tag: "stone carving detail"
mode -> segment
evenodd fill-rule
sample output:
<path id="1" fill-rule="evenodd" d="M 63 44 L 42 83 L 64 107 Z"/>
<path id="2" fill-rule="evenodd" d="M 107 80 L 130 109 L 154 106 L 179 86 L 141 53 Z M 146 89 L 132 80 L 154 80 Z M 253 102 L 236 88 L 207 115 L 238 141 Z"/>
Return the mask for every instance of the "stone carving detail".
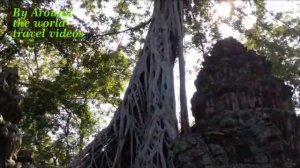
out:
<path id="1" fill-rule="evenodd" d="M 192 99 L 192 111 L 195 118 L 195 124 L 192 128 L 192 134 L 178 138 L 174 143 L 175 162 L 176 168 L 214 168 L 216 167 L 223 168 L 293 168 L 300 167 L 300 123 L 300 119 L 294 112 L 291 103 L 291 98 L 292 94 L 290 86 L 285 85 L 283 81 L 271 75 L 271 64 L 262 56 L 258 56 L 254 51 L 248 50 L 241 44 L 231 37 L 223 40 L 218 41 L 212 50 L 211 56 L 206 56 L 203 64 L 203 68 L 199 73 L 195 83 L 197 90 Z"/>

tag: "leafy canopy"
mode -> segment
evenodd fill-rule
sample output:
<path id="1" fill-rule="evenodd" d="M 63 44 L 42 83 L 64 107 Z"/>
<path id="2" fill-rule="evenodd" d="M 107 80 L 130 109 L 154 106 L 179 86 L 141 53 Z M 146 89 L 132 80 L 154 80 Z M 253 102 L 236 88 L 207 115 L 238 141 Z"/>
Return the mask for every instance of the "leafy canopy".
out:
<path id="1" fill-rule="evenodd" d="M 43 165 L 48 164 L 57 166 L 64 165 L 87 144 L 91 136 L 97 132 L 97 127 L 105 122 L 105 117 L 110 108 L 99 109 L 99 105 L 118 105 L 120 96 L 129 77 L 130 72 L 139 55 L 150 21 L 154 1 L 124 0 L 115 1 L 101 0 L 82 0 L 78 2 L 51 0 L 31 0 L 25 1 L 11 0 L 9 1 L 0 1 L 0 23 L 5 26 L 0 26 L 0 64 L 19 68 L 21 79 L 20 85 L 22 88 L 24 97 L 23 110 L 25 118 L 22 123 L 23 139 L 23 148 L 33 149 L 35 165 Z M 215 18 L 215 7 L 218 1 L 202 0 L 185 0 L 185 31 L 186 35 L 185 46 L 187 50 L 195 50 L 202 56 L 208 52 L 215 41 L 222 38 L 220 24 L 226 24 L 239 34 L 239 38 L 250 48 L 254 49 L 269 59 L 273 64 L 273 73 L 293 85 L 296 91 L 299 85 L 300 25 L 300 19 L 291 13 L 286 13 L 269 11 L 266 7 L 266 1 L 260 0 L 246 1 L 242 5 L 235 1 L 228 1 L 232 6 L 231 15 L 227 18 Z M 61 10 L 69 8 L 76 8 L 73 15 L 73 24 L 68 24 L 68 29 L 85 31 L 85 39 L 54 40 L 47 37 L 43 39 L 12 39 L 12 19 L 11 12 L 14 7 L 21 7 L 30 10 L 36 8 L 49 10 L 56 5 L 60 6 Z M 251 15 L 257 19 L 249 29 L 242 22 Z M 78 14 L 79 10 L 85 12 L 85 18 Z M 245 13 L 246 9 L 250 9 L 251 13 Z M 50 18 L 38 18 L 43 21 Z M 30 26 L 28 30 L 34 30 Z"/>

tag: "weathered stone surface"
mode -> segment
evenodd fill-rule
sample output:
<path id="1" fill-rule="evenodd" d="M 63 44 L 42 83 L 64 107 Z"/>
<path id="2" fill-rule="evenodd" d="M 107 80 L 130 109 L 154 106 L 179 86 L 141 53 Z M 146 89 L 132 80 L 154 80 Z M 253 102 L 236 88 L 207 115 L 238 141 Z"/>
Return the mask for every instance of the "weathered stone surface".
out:
<path id="1" fill-rule="evenodd" d="M 14 168 L 21 167 L 21 163 L 17 162 L 17 154 L 20 148 L 21 142 L 21 135 L 17 125 L 20 121 L 22 117 L 21 109 L 20 108 L 21 96 L 16 86 L 17 81 L 19 77 L 17 72 L 15 69 L 3 67 L 0 67 L 0 168 Z"/>
<path id="2" fill-rule="evenodd" d="M 217 42 L 212 51 L 210 56 L 205 57 L 203 64 L 203 68 L 199 73 L 195 83 L 197 90 L 192 99 L 192 110 L 196 123 L 192 128 L 193 134 L 181 137 L 174 142 L 175 164 L 177 168 L 242 168 L 295 168 L 300 167 L 299 161 L 300 155 L 300 133 L 299 135 L 300 120 L 292 110 L 291 101 L 292 92 L 290 86 L 285 85 L 283 81 L 271 75 L 271 64 L 264 57 L 256 55 L 254 51 L 249 51 L 241 44 L 232 38 L 228 38 Z"/>
<path id="3" fill-rule="evenodd" d="M 16 86 L 16 83 L 19 78 L 17 70 L 15 69 L 3 67 L 0 66 L 0 113 L 3 117 L 4 120 L 9 122 L 13 124 L 18 124 L 22 117 L 21 111 L 19 106 L 21 102 L 21 96 Z"/>

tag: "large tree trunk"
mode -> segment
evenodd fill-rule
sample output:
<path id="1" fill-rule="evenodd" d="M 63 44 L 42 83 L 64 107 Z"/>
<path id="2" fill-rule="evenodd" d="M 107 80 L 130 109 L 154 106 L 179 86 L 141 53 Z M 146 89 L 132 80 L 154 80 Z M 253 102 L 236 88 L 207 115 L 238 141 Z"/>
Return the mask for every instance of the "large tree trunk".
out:
<path id="1" fill-rule="evenodd" d="M 169 156 L 169 151 L 170 143 L 178 134 L 175 104 L 173 70 L 175 58 L 179 56 L 183 58 L 182 51 L 183 27 L 182 23 L 183 19 L 182 0 L 155 0 L 154 10 L 152 20 L 140 59 L 137 63 L 123 100 L 107 129 L 99 133 L 93 142 L 82 151 L 72 162 L 68 167 L 80 167 L 84 168 L 93 167 L 113 167 L 152 168 L 163 168 L 172 167 Z"/>

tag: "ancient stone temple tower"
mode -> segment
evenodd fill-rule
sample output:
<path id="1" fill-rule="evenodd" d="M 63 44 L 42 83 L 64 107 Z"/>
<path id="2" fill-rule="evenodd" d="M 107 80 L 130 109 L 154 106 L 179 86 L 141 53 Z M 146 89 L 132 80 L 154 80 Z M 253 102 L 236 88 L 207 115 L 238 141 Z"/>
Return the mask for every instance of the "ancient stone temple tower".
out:
<path id="1" fill-rule="evenodd" d="M 285 85 L 283 81 L 271 75 L 271 64 L 265 57 L 257 55 L 254 51 L 248 50 L 241 44 L 231 37 L 217 42 L 213 48 L 210 56 L 205 57 L 203 64 L 203 68 L 199 73 L 195 83 L 197 90 L 192 99 L 192 109 L 196 123 L 192 128 L 192 134 L 180 138 L 174 143 L 175 165 L 179 168 L 222 168 L 296 168 L 300 167 L 300 122 L 293 110 L 291 99 L 292 94 L 290 86 Z"/>

